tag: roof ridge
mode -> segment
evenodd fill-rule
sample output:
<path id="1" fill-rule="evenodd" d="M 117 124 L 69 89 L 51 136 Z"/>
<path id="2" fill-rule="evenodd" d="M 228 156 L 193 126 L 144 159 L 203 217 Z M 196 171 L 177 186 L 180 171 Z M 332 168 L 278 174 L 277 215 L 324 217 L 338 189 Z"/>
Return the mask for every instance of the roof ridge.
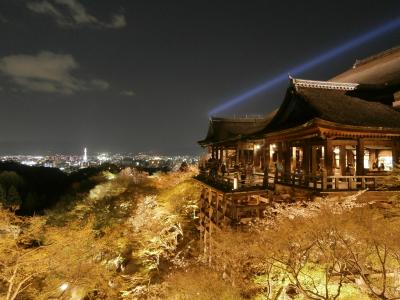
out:
<path id="1" fill-rule="evenodd" d="M 210 121 L 232 122 L 254 122 L 263 121 L 267 119 L 267 116 L 261 116 L 259 117 L 211 117 Z"/>
<path id="2" fill-rule="evenodd" d="M 380 52 L 367 57 L 362 59 L 356 59 L 355 63 L 353 64 L 353 68 L 356 68 L 362 65 L 366 64 L 379 58 L 387 56 L 398 51 L 400 51 L 400 46 L 396 46 Z"/>
<path id="3" fill-rule="evenodd" d="M 318 88 L 322 89 L 335 90 L 354 90 L 358 87 L 359 83 L 349 83 L 335 82 L 327 81 L 307 80 L 303 79 L 291 78 L 292 83 L 296 88 L 299 87 Z"/>

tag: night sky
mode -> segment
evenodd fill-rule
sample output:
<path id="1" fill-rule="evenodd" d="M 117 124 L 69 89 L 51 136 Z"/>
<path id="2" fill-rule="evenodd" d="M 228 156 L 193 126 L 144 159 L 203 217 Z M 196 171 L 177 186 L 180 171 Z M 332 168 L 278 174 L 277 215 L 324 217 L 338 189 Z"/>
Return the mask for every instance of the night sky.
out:
<path id="1" fill-rule="evenodd" d="M 205 137 L 209 117 L 208 112 L 225 101 L 284 71 L 382 24 L 400 16 L 400 0 L 319 1 L 203 0 L 170 1 L 100 0 L 0 0 L 0 153 L 47 153 L 51 152 L 80 153 L 85 145 L 92 152 L 102 151 L 123 152 L 155 151 L 167 154 L 178 153 L 195 153 L 201 150 L 195 142 Z M 400 44 L 400 30 L 396 30 L 298 76 L 307 79 L 325 80 L 350 67 L 357 60 Z M 287 82 L 228 111 L 224 115 L 262 115 L 277 107 L 283 99 Z"/>

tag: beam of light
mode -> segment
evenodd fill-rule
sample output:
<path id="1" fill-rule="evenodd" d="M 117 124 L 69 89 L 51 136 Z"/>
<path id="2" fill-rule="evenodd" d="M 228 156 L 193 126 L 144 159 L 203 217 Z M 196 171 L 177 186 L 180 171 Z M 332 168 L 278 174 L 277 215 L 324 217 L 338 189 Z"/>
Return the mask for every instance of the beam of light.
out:
<path id="1" fill-rule="evenodd" d="M 217 114 L 247 100 L 287 80 L 289 74 L 297 75 L 318 65 L 334 58 L 345 52 L 368 42 L 380 36 L 396 29 L 400 27 L 400 18 L 397 18 L 378 27 L 373 30 L 364 33 L 352 39 L 337 47 L 333 48 L 326 52 L 321 54 L 316 57 L 283 72 L 259 85 L 254 87 L 243 93 L 227 101 L 212 109 L 209 113 L 210 116 Z"/>

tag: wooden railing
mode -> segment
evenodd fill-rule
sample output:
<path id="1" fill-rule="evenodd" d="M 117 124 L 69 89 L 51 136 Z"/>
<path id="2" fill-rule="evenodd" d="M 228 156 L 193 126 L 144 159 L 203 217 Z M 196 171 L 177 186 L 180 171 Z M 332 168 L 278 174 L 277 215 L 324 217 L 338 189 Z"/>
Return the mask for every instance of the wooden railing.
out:
<path id="1" fill-rule="evenodd" d="M 233 190 L 241 189 L 246 188 L 255 187 L 259 186 L 260 187 L 263 185 L 264 177 L 263 173 L 259 174 L 256 173 L 249 176 L 243 177 L 241 177 L 235 174 L 224 176 L 220 176 L 216 178 L 225 182 L 231 186 Z"/>
<path id="2" fill-rule="evenodd" d="M 397 181 L 396 177 L 388 175 L 387 176 L 383 175 L 377 176 L 327 176 L 325 188 L 327 190 L 353 190 L 366 189 L 375 190 L 380 189 L 387 188 L 391 186 L 394 186 Z"/>
<path id="3" fill-rule="evenodd" d="M 384 175 L 344 176 L 338 175 L 332 176 L 328 176 L 323 173 L 320 175 L 313 175 L 298 173 L 281 173 L 273 174 L 271 173 L 266 176 L 261 172 L 256 172 L 250 176 L 242 177 L 237 173 L 229 173 L 228 175 L 216 174 L 213 178 L 204 174 L 207 182 L 213 182 L 223 187 L 225 191 L 241 190 L 255 188 L 272 188 L 274 184 L 281 184 L 301 187 L 318 191 L 358 190 L 363 189 L 367 189 L 374 190 L 387 188 L 398 183 L 398 178 L 388 175 Z"/>
<path id="4" fill-rule="evenodd" d="M 374 190 L 386 188 L 396 181 L 395 177 L 389 175 L 369 176 L 345 176 L 337 175 L 333 176 L 315 175 L 309 175 L 289 173 L 275 175 L 275 183 L 278 183 L 308 188 L 321 191 L 350 190 L 356 190 L 367 189 Z"/>
<path id="5" fill-rule="evenodd" d="M 307 175 L 299 173 L 278 173 L 280 174 L 275 174 L 274 179 L 274 183 L 278 183 L 296 186 L 309 188 L 314 189 L 322 189 L 322 178 L 321 176 L 313 175 Z"/>
<path id="6" fill-rule="evenodd" d="M 197 178 L 205 183 L 209 184 L 224 191 L 245 190 L 254 188 L 255 189 L 262 188 L 264 184 L 264 173 L 260 172 L 252 173 L 254 174 L 244 176 L 237 172 L 230 172 L 223 175 L 219 172 L 211 175 L 209 171 L 204 169 L 200 171 L 199 175 Z"/>

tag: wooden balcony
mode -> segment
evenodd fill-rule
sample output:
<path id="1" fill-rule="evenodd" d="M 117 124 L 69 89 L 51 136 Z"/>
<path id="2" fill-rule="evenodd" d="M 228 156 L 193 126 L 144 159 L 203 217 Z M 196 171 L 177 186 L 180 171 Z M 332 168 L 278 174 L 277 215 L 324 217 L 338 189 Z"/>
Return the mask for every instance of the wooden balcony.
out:
<path id="1" fill-rule="evenodd" d="M 282 184 L 301 187 L 318 191 L 345 191 L 369 189 L 370 190 L 400 190 L 400 177 L 389 174 L 385 175 L 347 176 L 336 175 L 334 176 L 314 175 L 309 175 L 290 173 L 280 174 L 274 177 L 274 182 Z"/>
<path id="2" fill-rule="evenodd" d="M 400 190 L 400 175 L 394 175 L 390 173 L 385 174 L 379 173 L 380 174 L 346 176 L 342 175 L 327 176 L 322 173 L 318 174 L 286 173 L 280 173 L 276 174 L 270 173 L 267 175 L 261 172 L 256 172 L 248 176 L 243 176 L 236 172 L 230 172 L 223 175 L 218 173 L 211 177 L 207 171 L 203 171 L 197 178 L 200 181 L 225 192 L 236 192 L 257 190 L 274 189 L 274 184 L 279 184 L 310 189 L 317 191 L 347 191 L 368 189 L 371 190 Z"/>
<path id="3" fill-rule="evenodd" d="M 195 178 L 200 181 L 220 190 L 226 192 L 238 192 L 243 191 L 260 190 L 268 188 L 265 182 L 264 173 L 259 172 L 249 175 L 244 176 L 234 172 L 225 173 L 224 175 L 218 173 L 213 176 L 207 172 L 202 172 Z M 270 179 L 272 184 L 273 180 L 274 179 Z"/>

